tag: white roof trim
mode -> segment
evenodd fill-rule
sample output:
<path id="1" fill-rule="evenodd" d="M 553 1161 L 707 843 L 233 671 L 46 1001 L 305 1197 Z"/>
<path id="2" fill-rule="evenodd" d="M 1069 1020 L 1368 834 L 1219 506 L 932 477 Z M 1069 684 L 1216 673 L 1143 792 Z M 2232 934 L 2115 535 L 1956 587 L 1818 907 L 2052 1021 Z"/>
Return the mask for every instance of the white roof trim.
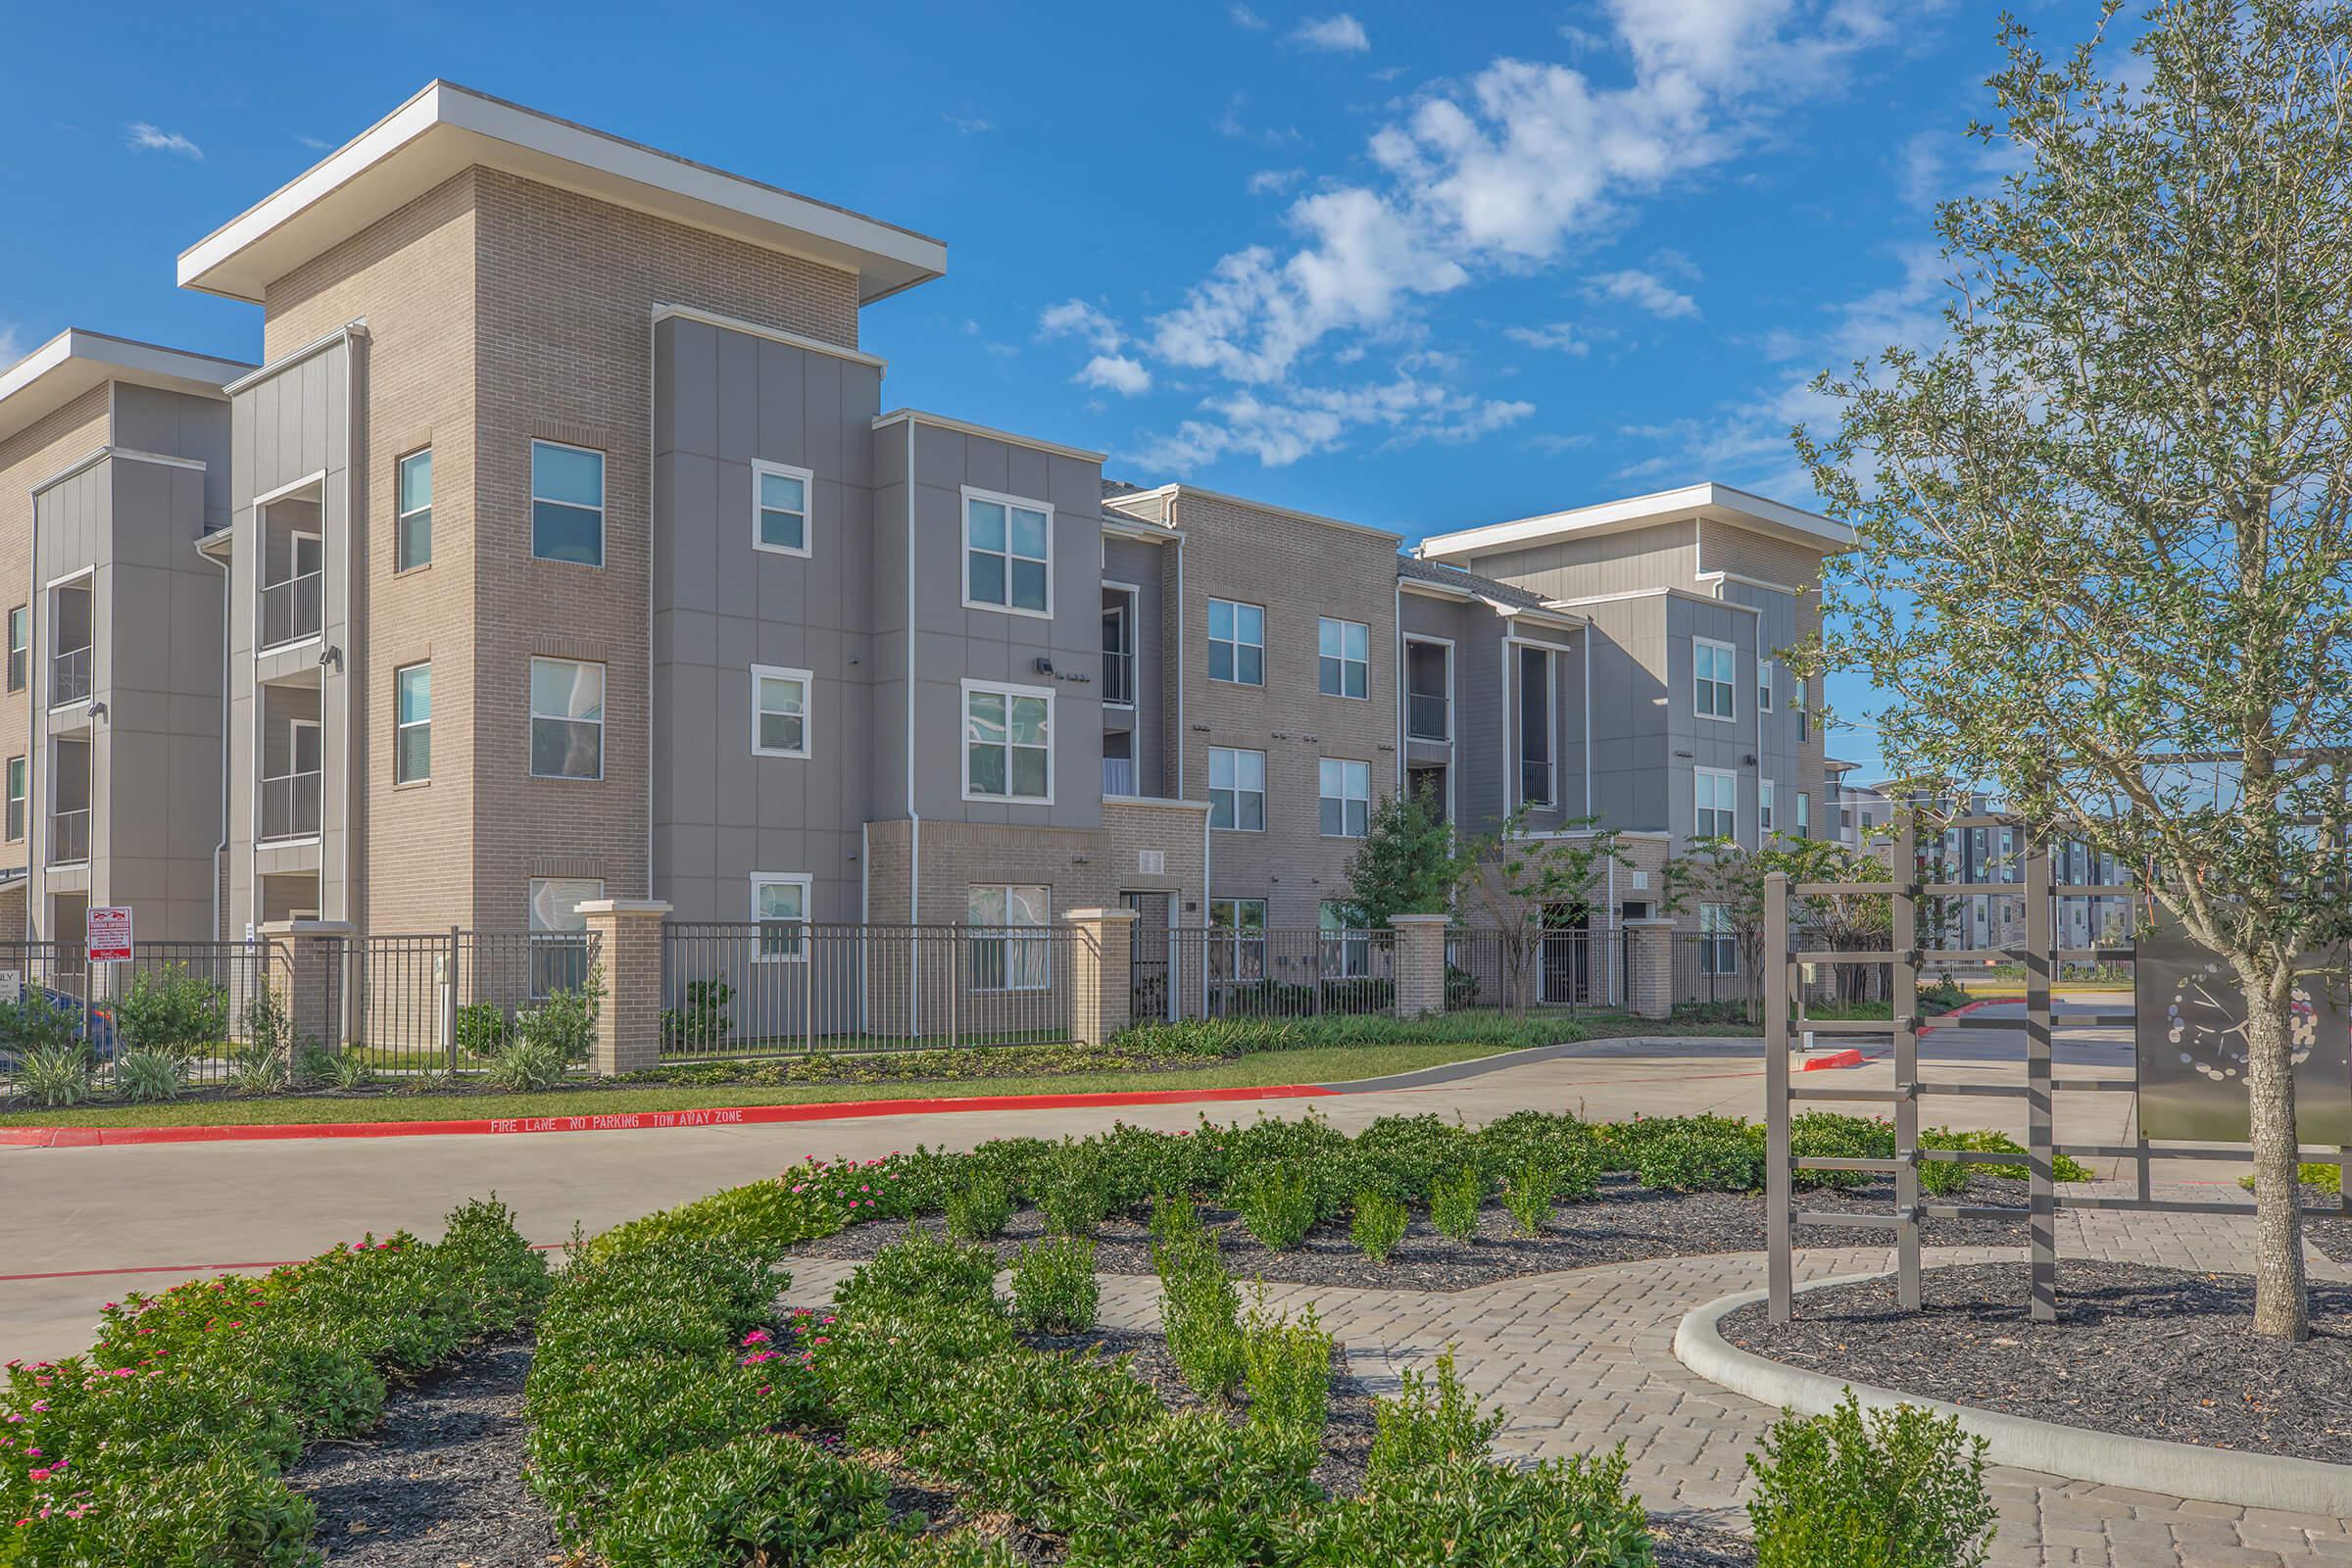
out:
<path id="1" fill-rule="evenodd" d="M 882 358 L 784 329 L 776 328 L 690 306 L 658 303 L 652 310 L 652 320 L 657 325 L 666 319 L 683 319 L 760 338 L 787 346 L 872 368 L 887 374 L 887 361 Z"/>
<path id="2" fill-rule="evenodd" d="M 1293 519 L 1367 534 L 1398 542 L 1403 537 L 1394 531 L 1219 492 L 1184 482 L 1172 482 L 1151 489 L 1128 492 L 1105 498 L 1104 506 L 1118 507 L 1128 503 L 1170 497 L 1178 498 L 1190 494 Z"/>
<path id="3" fill-rule="evenodd" d="M 876 431 L 904 420 L 1042 451 L 1101 466 L 1107 454 L 1063 445 L 908 408 L 902 408 L 874 416 L 870 425 Z"/>
<path id="4" fill-rule="evenodd" d="M 357 137 L 180 254 L 177 274 L 180 285 L 260 304 L 270 282 L 468 167 L 482 165 L 773 250 L 796 254 L 858 274 L 860 302 L 868 302 L 945 274 L 947 246 L 939 239 L 436 79 Z"/>
<path id="5" fill-rule="evenodd" d="M 1825 552 L 1850 549 L 1856 536 L 1847 524 L 1724 485 L 1704 482 L 1678 489 L 1432 536 L 1416 552 L 1427 560 L 1464 560 L 1488 552 L 1567 538 L 1595 536 L 1694 517 L 1705 517 Z"/>
<path id="6" fill-rule="evenodd" d="M 1101 518 L 1102 531 L 1113 536 L 1159 544 L 1183 540 L 1184 531 L 1161 524 L 1129 517 L 1117 513 L 1105 510 Z"/>
<path id="7" fill-rule="evenodd" d="M 1696 572 L 1695 581 L 1712 586 L 1720 598 L 1722 586 L 1728 582 L 1794 597 L 1801 597 L 1804 592 L 1801 588 L 1725 569 Z"/>
<path id="8" fill-rule="evenodd" d="M 1555 609 L 1663 597 L 1679 597 L 1696 604 L 1761 616 L 1763 612 L 1759 607 L 1698 593 L 1689 589 L 1668 585 L 1549 601 L 1549 606 Z"/>
<path id="9" fill-rule="evenodd" d="M 68 328 L 0 372 L 0 440 L 11 436 L 94 387 L 116 380 L 197 396 L 221 398 L 225 384 L 251 368 L 247 365 L 77 328 Z"/>

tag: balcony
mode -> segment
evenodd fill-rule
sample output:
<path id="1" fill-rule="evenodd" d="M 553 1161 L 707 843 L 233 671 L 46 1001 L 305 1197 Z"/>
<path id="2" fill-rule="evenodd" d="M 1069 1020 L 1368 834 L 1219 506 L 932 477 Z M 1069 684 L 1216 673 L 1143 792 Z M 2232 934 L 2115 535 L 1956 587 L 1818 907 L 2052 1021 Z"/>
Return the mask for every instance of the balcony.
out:
<path id="1" fill-rule="evenodd" d="M 87 808 L 52 812 L 50 819 L 50 843 L 48 862 L 52 867 L 86 863 L 90 857 L 91 812 Z"/>
<path id="2" fill-rule="evenodd" d="M 1407 739 L 1443 742 L 1450 740 L 1449 702 L 1444 693 L 1407 692 Z"/>
<path id="3" fill-rule="evenodd" d="M 261 591 L 258 646 L 265 650 L 320 635 L 322 628 L 323 571 L 314 570 L 264 586 Z"/>
<path id="4" fill-rule="evenodd" d="M 1136 792 L 1135 764 L 1131 758 L 1105 756 L 1102 760 L 1102 793 L 1107 797 L 1133 797 Z"/>
<path id="5" fill-rule="evenodd" d="M 1440 643 L 1408 641 L 1405 649 L 1406 729 L 1408 739 L 1446 743 L 1451 739 L 1449 648 Z"/>
<path id="6" fill-rule="evenodd" d="M 88 702 L 92 691 L 92 649 L 87 645 L 55 653 L 51 661 L 49 705 L 53 708 Z"/>
<path id="7" fill-rule="evenodd" d="M 263 778 L 260 841 L 270 842 L 316 838 L 320 830 L 321 773 L 316 770 Z"/>

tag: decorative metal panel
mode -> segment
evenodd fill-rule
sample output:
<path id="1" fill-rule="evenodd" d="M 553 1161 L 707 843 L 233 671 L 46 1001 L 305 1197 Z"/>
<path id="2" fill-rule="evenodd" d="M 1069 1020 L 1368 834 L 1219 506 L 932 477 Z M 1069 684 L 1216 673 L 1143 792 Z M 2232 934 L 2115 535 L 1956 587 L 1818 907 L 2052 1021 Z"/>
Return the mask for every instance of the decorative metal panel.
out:
<path id="1" fill-rule="evenodd" d="M 2151 1139 L 2230 1143 L 2249 1140 L 2250 1118 L 2245 1086 L 2245 1011 L 2235 974 L 2168 919 L 2136 938 L 2134 969 L 2140 1121 L 2144 1135 Z M 2292 1019 L 2299 1138 L 2305 1145 L 2352 1145 L 2352 1080 L 2343 956 L 2340 952 L 2296 984 Z"/>

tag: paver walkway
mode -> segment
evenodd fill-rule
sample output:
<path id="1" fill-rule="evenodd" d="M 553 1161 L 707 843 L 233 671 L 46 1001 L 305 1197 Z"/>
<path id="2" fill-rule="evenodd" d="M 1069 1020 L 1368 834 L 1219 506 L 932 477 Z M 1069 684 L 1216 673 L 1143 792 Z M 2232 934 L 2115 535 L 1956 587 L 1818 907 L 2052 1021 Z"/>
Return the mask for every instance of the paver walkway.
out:
<path id="1" fill-rule="evenodd" d="M 1348 1346 L 1352 1370 L 1374 1394 L 1395 1393 L 1402 1368 L 1428 1369 L 1449 1344 L 1464 1383 L 1508 1418 L 1496 1446 L 1508 1455 L 1541 1458 L 1626 1444 L 1631 1482 L 1651 1511 L 1745 1532 L 1746 1457 L 1777 1411 L 1696 1377 L 1672 1355 L 1674 1330 L 1688 1310 L 1723 1295 L 1763 1287 L 1764 1253 L 1752 1252 L 1665 1259 L 1527 1277 L 1452 1294 L 1270 1285 L 1267 1304 L 1289 1311 L 1312 1301 L 1326 1328 Z M 2001 1520 L 1989 1561 L 1999 1565 L 2087 1564 L 2111 1568 L 2278 1568 L 2352 1563 L 2352 1520 L 2241 1509 L 1996 1466 L 1987 1481 Z M 2248 1244 L 2241 1219 L 2078 1211 L 2060 1214 L 2060 1255 L 2243 1271 Z M 1103 1275 L 1102 1313 L 1105 1326 L 1157 1328 L 1157 1289 L 1154 1279 Z M 1808 1250 L 1798 1260 L 1799 1279 L 1891 1268 L 1888 1248 Z M 819 1304 L 854 1265 L 813 1259 L 796 1264 L 791 1299 Z M 2023 1257 L 2023 1249 L 1933 1249 L 1931 1265 Z M 2312 1252 L 2315 1277 L 2352 1276 Z M 2211 1197 L 2211 1189 L 2158 1189 L 2158 1196 Z"/>

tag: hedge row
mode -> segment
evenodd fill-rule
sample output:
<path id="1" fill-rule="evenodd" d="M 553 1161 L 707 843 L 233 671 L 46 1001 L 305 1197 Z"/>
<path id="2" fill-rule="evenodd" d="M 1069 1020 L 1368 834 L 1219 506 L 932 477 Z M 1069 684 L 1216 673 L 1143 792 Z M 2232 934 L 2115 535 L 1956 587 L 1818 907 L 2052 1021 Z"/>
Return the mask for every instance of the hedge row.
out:
<path id="1" fill-rule="evenodd" d="M 406 1233 L 345 1246 L 258 1277 L 223 1275 L 105 1305 L 94 1348 L 61 1362 L 8 1363 L 0 1423 L 0 1563 L 212 1567 L 313 1563 L 314 1504 L 285 1487 L 280 1474 L 311 1442 L 358 1436 L 380 1419 L 389 1380 L 416 1375 L 484 1336 L 511 1331 L 533 1316 L 549 1288 L 546 1261 L 519 1237 L 505 1206 L 485 1200 L 452 1212 L 443 1241 L 424 1245 Z"/>

